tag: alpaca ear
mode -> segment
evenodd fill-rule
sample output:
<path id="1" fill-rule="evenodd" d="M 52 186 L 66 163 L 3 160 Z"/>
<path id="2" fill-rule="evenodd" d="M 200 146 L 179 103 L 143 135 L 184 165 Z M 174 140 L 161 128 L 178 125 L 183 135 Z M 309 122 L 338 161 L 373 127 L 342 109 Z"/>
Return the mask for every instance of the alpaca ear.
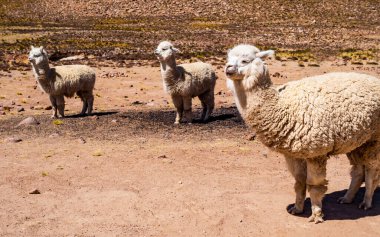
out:
<path id="1" fill-rule="evenodd" d="M 172 47 L 172 50 L 176 53 L 181 53 L 181 51 L 174 47 Z"/>
<path id="2" fill-rule="evenodd" d="M 31 50 L 35 49 L 35 48 L 32 44 L 31 46 Z"/>
<path id="3" fill-rule="evenodd" d="M 266 50 L 268 51 L 263 51 L 256 53 L 256 57 L 263 59 L 265 59 L 270 56 L 274 55 L 275 51 L 273 50 Z"/>
<path id="4" fill-rule="evenodd" d="M 45 50 L 43 46 L 39 46 L 41 47 L 39 48 L 42 54 L 47 56 L 47 52 Z"/>

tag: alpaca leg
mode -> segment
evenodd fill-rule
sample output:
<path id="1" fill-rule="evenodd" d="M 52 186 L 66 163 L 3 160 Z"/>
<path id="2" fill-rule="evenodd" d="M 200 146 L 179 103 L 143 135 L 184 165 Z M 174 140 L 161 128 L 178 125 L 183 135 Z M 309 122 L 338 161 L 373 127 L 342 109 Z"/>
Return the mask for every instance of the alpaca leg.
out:
<path id="1" fill-rule="evenodd" d="M 56 99 L 58 110 L 59 113 L 62 118 L 64 117 L 64 112 L 65 104 L 64 97 L 63 95 L 61 96 L 57 96 Z"/>
<path id="2" fill-rule="evenodd" d="M 366 189 L 363 201 L 362 202 L 359 206 L 359 208 L 366 210 L 372 208 L 372 200 L 375 189 L 376 189 L 379 182 L 380 169 L 378 169 L 371 167 L 366 167 L 365 170 L 365 185 Z"/>
<path id="3" fill-rule="evenodd" d="M 327 188 L 326 171 L 327 157 L 317 157 L 319 158 L 309 159 L 306 160 L 307 164 L 307 177 L 306 181 L 307 185 L 310 195 L 311 202 L 312 214 L 309 218 L 309 222 L 319 223 L 323 222 L 322 200 L 327 190 Z"/>
<path id="4" fill-rule="evenodd" d="M 204 121 L 207 121 L 214 108 L 214 92 L 215 91 L 211 90 L 199 96 L 200 101 L 201 100 L 203 108 L 203 111 L 201 119 Z"/>
<path id="5" fill-rule="evenodd" d="M 180 96 L 172 96 L 172 100 L 175 107 L 176 107 L 177 113 L 176 111 L 176 116 L 174 124 L 179 124 L 181 122 L 183 113 L 183 98 Z"/>
<path id="6" fill-rule="evenodd" d="M 349 188 L 344 196 L 338 199 L 338 202 L 342 204 L 345 203 L 352 203 L 355 196 L 364 180 L 364 166 L 362 165 L 353 164 L 351 171 L 351 182 Z"/>
<path id="7" fill-rule="evenodd" d="M 205 119 L 207 112 L 207 104 L 201 100 L 202 109 L 201 120 L 204 121 L 205 121 Z"/>
<path id="8" fill-rule="evenodd" d="M 94 97 L 92 93 L 93 92 L 90 92 L 87 98 L 87 105 L 88 107 L 87 114 L 90 115 L 92 114 L 93 107 Z"/>
<path id="9" fill-rule="evenodd" d="M 374 142 L 376 143 L 371 143 L 364 147 L 363 157 L 365 160 L 365 183 L 366 189 L 363 201 L 358 207 L 366 210 L 372 208 L 372 201 L 374 192 L 379 184 L 380 178 L 380 142 Z"/>
<path id="10" fill-rule="evenodd" d="M 57 105 L 56 98 L 54 96 L 50 95 L 49 98 L 51 102 L 53 113 L 51 117 L 52 118 L 56 118 L 58 117 L 57 112 Z"/>
<path id="11" fill-rule="evenodd" d="M 290 207 L 288 210 L 289 213 L 294 215 L 302 213 L 304 209 L 304 202 L 306 195 L 306 164 L 305 160 L 286 157 L 286 161 L 287 163 L 288 169 L 291 173 L 295 179 L 295 182 L 294 189 L 296 193 L 296 200 L 294 206 Z"/>
<path id="12" fill-rule="evenodd" d="M 84 93 L 85 92 L 79 91 L 78 90 L 77 94 L 80 98 L 83 103 L 82 110 L 80 114 L 80 115 L 84 115 L 87 109 L 87 102 L 86 97 Z"/>
<path id="13" fill-rule="evenodd" d="M 192 98 L 190 97 L 184 97 L 183 100 L 184 115 L 187 121 L 187 123 L 191 124 L 192 122 Z"/>

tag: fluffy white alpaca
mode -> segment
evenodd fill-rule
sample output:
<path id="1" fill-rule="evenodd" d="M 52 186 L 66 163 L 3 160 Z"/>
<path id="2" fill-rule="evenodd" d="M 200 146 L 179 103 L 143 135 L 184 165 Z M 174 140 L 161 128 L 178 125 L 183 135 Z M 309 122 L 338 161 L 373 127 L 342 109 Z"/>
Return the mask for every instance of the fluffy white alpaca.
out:
<path id="1" fill-rule="evenodd" d="M 216 82 L 216 75 L 211 65 L 206 63 L 200 62 L 177 65 L 176 63 L 175 56 L 179 51 L 168 41 L 163 41 L 158 46 L 155 53 L 161 65 L 161 73 L 163 81 L 163 86 L 166 92 L 170 94 L 174 105 L 177 110 L 175 124 L 181 123 L 183 112 L 188 123 L 192 123 L 192 113 L 191 109 L 192 105 L 192 98 L 197 96 L 200 100 L 203 108 L 201 120 L 207 121 L 214 108 L 214 90 Z"/>
<path id="2" fill-rule="evenodd" d="M 353 166 L 351 184 L 345 196 L 338 200 L 342 203 L 348 203 L 352 201 L 361 184 L 365 179 L 366 189 L 365 197 L 359 207 L 366 209 L 371 208 L 373 194 L 379 182 L 380 176 L 380 80 L 372 76 L 355 73 L 331 73 L 290 82 L 278 88 L 273 88 L 267 67 L 262 59 L 274 53 L 271 51 L 259 52 L 248 58 L 240 47 L 229 52 L 225 71 L 228 78 L 232 80 L 235 96 L 241 106 L 242 115 L 246 123 L 255 130 L 258 138 L 261 142 L 270 148 L 281 153 L 285 156 L 289 170 L 295 178 L 296 201 L 294 207 L 290 208 L 289 213 L 296 214 L 303 212 L 306 189 L 309 190 L 312 207 L 312 214 L 309 220 L 318 223 L 323 221 L 322 200 L 327 189 L 326 170 L 327 159 L 332 155 L 341 154 L 347 154 Z"/>
<path id="3" fill-rule="evenodd" d="M 29 60 L 31 63 L 35 77 L 42 91 L 46 92 L 49 96 L 53 109 L 53 113 L 52 117 L 58 117 L 57 110 L 62 117 L 64 117 L 64 106 L 65 108 L 64 96 L 71 97 L 76 93 L 80 97 L 83 102 L 83 107 L 81 113 L 83 116 L 86 112 L 91 115 L 92 111 L 94 98 L 93 93 L 96 75 L 93 69 L 84 65 L 69 65 L 53 67 L 51 68 L 49 64 L 47 52 L 42 47 L 36 48 L 32 46 L 29 55 Z"/>

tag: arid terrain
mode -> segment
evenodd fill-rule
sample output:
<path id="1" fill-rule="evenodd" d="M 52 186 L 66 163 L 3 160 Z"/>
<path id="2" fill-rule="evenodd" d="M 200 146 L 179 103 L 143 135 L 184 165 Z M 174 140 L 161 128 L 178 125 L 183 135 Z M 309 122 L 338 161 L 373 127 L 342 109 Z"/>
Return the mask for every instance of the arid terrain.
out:
<path id="1" fill-rule="evenodd" d="M 223 70 L 227 49 L 238 43 L 248 43 L 277 50 L 276 57 L 267 62 L 275 85 L 309 76 L 335 71 L 352 71 L 365 73 L 380 77 L 379 53 L 380 37 L 380 1 L 358 1 L 350 0 L 338 1 L 220 1 L 199 0 L 193 1 L 120 1 L 100 0 L 66 1 L 24 0 L 18 1 L 0 0 L 0 236 L 297 236 L 380 236 L 380 189 L 375 192 L 373 208 L 365 212 L 357 207 L 365 192 L 363 187 L 352 204 L 337 204 L 337 199 L 343 195 L 348 187 L 350 166 L 345 156 L 331 157 L 328 163 L 329 188 L 324 200 L 325 222 L 317 225 L 306 222 L 310 212 L 310 199 L 306 200 L 305 213 L 299 216 L 288 215 L 286 208 L 294 203 L 293 179 L 287 169 L 283 157 L 260 144 L 240 118 L 231 94 L 226 88 Z M 210 122 L 174 125 L 175 110 L 169 96 L 163 91 L 158 62 L 151 52 L 162 39 L 172 40 L 182 52 L 178 57 L 180 62 L 205 61 L 213 65 L 218 75 L 215 98 L 216 107 Z M 57 120 L 49 118 L 52 112 L 48 96 L 38 88 L 27 59 L 30 44 L 46 46 L 52 65 L 80 63 L 93 66 L 97 73 L 93 116 L 77 117 L 82 105 L 79 98 L 66 99 L 66 118 Z M 39 124 L 24 126 L 16 126 L 27 117 L 34 117 Z M 199 118 L 201 108 L 198 99 L 194 99 L 193 112 Z M 64 60 L 70 56 L 76 56 L 75 60 Z"/>

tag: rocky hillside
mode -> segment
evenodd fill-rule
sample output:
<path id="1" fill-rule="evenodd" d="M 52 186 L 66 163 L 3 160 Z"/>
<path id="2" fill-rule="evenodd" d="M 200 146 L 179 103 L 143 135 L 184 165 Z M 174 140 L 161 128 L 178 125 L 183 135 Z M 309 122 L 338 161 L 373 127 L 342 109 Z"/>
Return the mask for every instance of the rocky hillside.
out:
<path id="1" fill-rule="evenodd" d="M 338 1 L 304 0 L 297 1 L 287 0 L 280 1 L 262 0 L 229 0 L 195 0 L 191 1 L 183 0 L 172 1 L 162 0 L 151 1 L 147 0 L 126 1 L 122 0 L 33 0 L 22 0 L 18 1 L 0 0 L 0 26 L 3 30 L 0 34 L 0 56 L 5 67 L 10 54 L 26 53 L 31 44 L 46 46 L 52 54 L 53 60 L 69 55 L 82 53 L 98 58 L 115 60 L 138 59 L 154 59 L 152 51 L 159 41 L 165 39 L 172 40 L 184 53 L 183 58 L 224 56 L 228 48 L 237 43 L 252 43 L 265 48 L 273 48 L 280 51 L 297 50 L 301 52 L 310 52 L 316 57 L 340 55 L 342 51 L 365 50 L 370 57 L 377 58 L 380 45 L 380 0 L 342 0 Z"/>

